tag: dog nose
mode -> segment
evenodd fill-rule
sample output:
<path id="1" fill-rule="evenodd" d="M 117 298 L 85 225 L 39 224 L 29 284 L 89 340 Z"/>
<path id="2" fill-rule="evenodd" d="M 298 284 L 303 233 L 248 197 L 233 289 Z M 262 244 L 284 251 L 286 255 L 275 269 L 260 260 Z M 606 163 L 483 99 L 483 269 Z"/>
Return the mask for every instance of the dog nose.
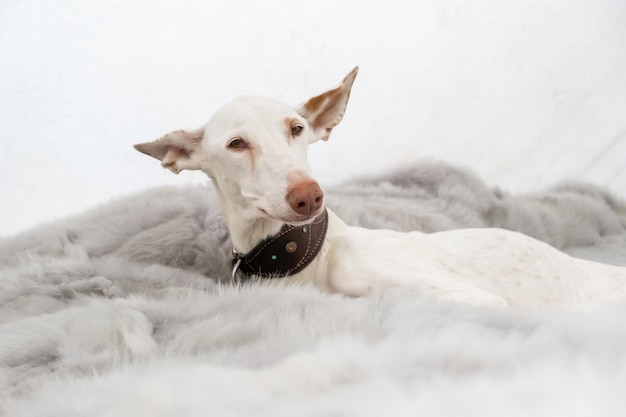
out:
<path id="1" fill-rule="evenodd" d="M 324 194 L 316 181 L 310 180 L 304 180 L 293 185 L 289 188 L 286 196 L 286 200 L 295 212 L 302 215 L 309 215 L 317 211 L 322 206 Z"/>

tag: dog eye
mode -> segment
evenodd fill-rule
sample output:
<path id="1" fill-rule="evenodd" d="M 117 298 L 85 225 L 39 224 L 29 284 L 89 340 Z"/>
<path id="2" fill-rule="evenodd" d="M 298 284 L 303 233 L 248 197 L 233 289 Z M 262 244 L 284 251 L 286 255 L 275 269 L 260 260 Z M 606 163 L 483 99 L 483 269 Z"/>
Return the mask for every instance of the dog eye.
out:
<path id="1" fill-rule="evenodd" d="M 228 147 L 229 149 L 238 150 L 244 150 L 248 148 L 248 145 L 246 141 L 240 138 L 234 138 L 229 142 Z"/>
<path id="2" fill-rule="evenodd" d="M 299 125 L 295 125 L 291 128 L 291 132 L 292 136 L 297 136 L 301 134 L 303 130 L 303 126 Z"/>

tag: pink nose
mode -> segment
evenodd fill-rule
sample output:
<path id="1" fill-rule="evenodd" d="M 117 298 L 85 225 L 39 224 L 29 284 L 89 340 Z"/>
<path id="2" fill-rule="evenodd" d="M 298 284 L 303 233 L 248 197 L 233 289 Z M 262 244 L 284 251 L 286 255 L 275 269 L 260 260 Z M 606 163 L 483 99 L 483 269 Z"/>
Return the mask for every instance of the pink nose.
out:
<path id="1" fill-rule="evenodd" d="M 322 206 L 324 195 L 317 182 L 310 180 L 304 180 L 294 184 L 289 188 L 286 196 L 286 200 L 295 212 L 301 215 L 309 215 L 317 211 Z"/>

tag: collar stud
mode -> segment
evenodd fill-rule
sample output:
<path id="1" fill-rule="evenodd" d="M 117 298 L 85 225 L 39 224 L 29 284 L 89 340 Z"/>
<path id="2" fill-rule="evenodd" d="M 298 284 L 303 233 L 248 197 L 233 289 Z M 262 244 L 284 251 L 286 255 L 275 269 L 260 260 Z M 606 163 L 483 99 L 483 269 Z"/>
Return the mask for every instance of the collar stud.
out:
<path id="1" fill-rule="evenodd" d="M 296 242 L 294 241 L 289 241 L 285 246 L 285 251 L 289 253 L 293 253 L 296 252 L 298 246 Z"/>

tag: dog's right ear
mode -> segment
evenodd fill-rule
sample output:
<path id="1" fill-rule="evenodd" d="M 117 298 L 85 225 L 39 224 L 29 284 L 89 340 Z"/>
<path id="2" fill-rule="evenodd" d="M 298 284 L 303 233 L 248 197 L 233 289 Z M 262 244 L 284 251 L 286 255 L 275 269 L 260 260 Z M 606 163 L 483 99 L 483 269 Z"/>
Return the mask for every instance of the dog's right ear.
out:
<path id="1" fill-rule="evenodd" d="M 200 146 L 204 133 L 204 128 L 192 131 L 178 130 L 169 133 L 155 141 L 134 145 L 135 149 L 145 154 L 153 157 L 161 161 L 161 165 L 166 168 L 177 174 L 185 169 L 192 170 L 197 170 L 202 168 L 205 157 L 201 151 Z"/>

